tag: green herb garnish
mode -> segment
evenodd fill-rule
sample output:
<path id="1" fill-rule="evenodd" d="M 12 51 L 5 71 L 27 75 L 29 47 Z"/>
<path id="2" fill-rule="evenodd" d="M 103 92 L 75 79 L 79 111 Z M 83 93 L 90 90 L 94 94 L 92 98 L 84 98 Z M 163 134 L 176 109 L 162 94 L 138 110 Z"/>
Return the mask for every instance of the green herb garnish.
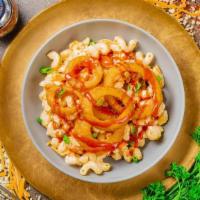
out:
<path id="1" fill-rule="evenodd" d="M 162 81 L 162 77 L 158 75 L 157 74 L 156 78 L 159 83 Z"/>
<path id="2" fill-rule="evenodd" d="M 43 74 L 48 74 L 52 72 L 53 70 L 51 67 L 47 66 L 41 66 L 39 70 L 40 73 Z"/>
<path id="3" fill-rule="evenodd" d="M 90 39 L 89 46 L 92 45 L 96 44 L 96 42 L 94 40 Z"/>
<path id="4" fill-rule="evenodd" d="M 42 120 L 39 116 L 36 120 L 39 124 L 42 124 Z"/>
<path id="5" fill-rule="evenodd" d="M 58 97 L 62 97 L 62 95 L 66 92 L 64 91 L 66 90 L 62 89 L 57 93 Z"/>
<path id="6" fill-rule="evenodd" d="M 165 200 L 165 188 L 161 182 L 156 182 L 151 184 L 150 184 L 145 188 L 142 190 L 143 196 L 143 200 Z"/>
<path id="7" fill-rule="evenodd" d="M 98 137 L 98 133 L 94 132 L 93 134 L 92 132 L 92 137 L 96 139 Z"/>
<path id="8" fill-rule="evenodd" d="M 143 200 L 198 200 L 200 196 L 200 151 L 196 156 L 194 165 L 191 167 L 189 171 L 184 167 L 175 163 L 171 163 L 169 170 L 164 174 L 168 177 L 171 177 L 175 179 L 176 179 L 176 183 L 169 189 L 165 191 L 165 189 L 162 183 L 158 182 L 152 183 L 142 190 L 143 194 Z M 200 127 L 197 127 L 194 131 L 192 135 L 193 139 L 198 143 L 199 143 Z"/>
<path id="9" fill-rule="evenodd" d="M 142 84 L 138 82 L 135 86 L 135 92 L 138 92 L 140 89 L 142 85 L 140 85 Z"/>
<path id="10" fill-rule="evenodd" d="M 104 98 L 99 98 L 96 102 L 97 107 L 98 106 L 102 106 L 104 103 Z"/>
<path id="11" fill-rule="evenodd" d="M 193 181 L 189 179 L 191 175 L 191 173 L 187 171 L 185 167 L 182 166 L 175 163 L 173 163 L 170 165 L 170 169 L 164 174 L 168 177 L 172 177 L 175 178 L 177 182 L 166 194 L 166 199 L 190 199 L 192 198 L 188 198 L 187 190 L 189 191 L 190 184 L 194 183 Z"/>
<path id="12" fill-rule="evenodd" d="M 135 134 L 136 130 L 136 128 L 131 122 L 130 125 L 130 130 L 131 134 Z"/>
<path id="13" fill-rule="evenodd" d="M 198 144 L 200 145 L 200 125 L 199 127 L 195 127 L 197 128 L 193 131 L 192 136 L 192 137 L 197 143 Z"/>
<path id="14" fill-rule="evenodd" d="M 170 168 L 169 170 L 165 172 L 165 175 L 168 177 L 172 177 L 178 180 L 183 180 L 188 178 L 189 176 L 189 172 L 187 172 L 187 170 L 182 166 L 175 163 L 171 163 Z"/>
<path id="15" fill-rule="evenodd" d="M 64 135 L 63 140 L 66 144 L 70 144 L 70 138 L 66 135 Z"/>
<path id="16" fill-rule="evenodd" d="M 127 87 L 127 91 L 131 91 L 132 89 L 131 84 L 128 84 Z"/>
<path id="17" fill-rule="evenodd" d="M 135 155 L 132 160 L 132 162 L 137 163 L 140 161 Z"/>

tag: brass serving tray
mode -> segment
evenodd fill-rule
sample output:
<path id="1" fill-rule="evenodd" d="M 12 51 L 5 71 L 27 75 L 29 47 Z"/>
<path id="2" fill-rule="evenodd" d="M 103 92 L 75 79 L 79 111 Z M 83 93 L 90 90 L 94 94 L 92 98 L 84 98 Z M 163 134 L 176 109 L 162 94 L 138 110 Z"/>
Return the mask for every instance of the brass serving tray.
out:
<path id="1" fill-rule="evenodd" d="M 3 143 L 11 159 L 27 180 L 31 184 L 41 192 L 53 199 L 62 200 L 70 200 L 85 199 L 89 200 L 100 199 L 111 200 L 124 199 L 129 200 L 142 198 L 140 190 L 149 183 L 161 179 L 168 189 L 174 182 L 172 178 L 164 179 L 164 172 L 172 161 L 176 161 L 188 168 L 193 164 L 195 155 L 200 149 L 191 138 L 190 133 L 200 121 L 200 95 L 199 91 L 200 81 L 200 53 L 197 47 L 191 38 L 186 32 L 174 19 L 155 7 L 141 0 L 109 0 L 105 1 L 101 0 L 69 0 L 58 3 L 44 11 L 32 19 L 9 46 L 2 60 L 0 70 L 0 139 Z M 21 111 L 21 97 L 22 81 L 26 70 L 29 64 L 31 59 L 39 47 L 51 36 L 56 32 L 68 25 L 79 21 L 92 18 L 111 18 L 123 20 L 136 25 L 144 29 L 149 32 L 158 39 L 170 52 L 179 67 L 184 83 L 186 95 L 186 106 L 185 115 L 182 127 L 178 137 L 172 148 L 162 160 L 152 168 L 141 175 L 130 180 L 118 183 L 108 184 L 93 184 L 80 181 L 65 175 L 54 167 L 44 159 L 34 146 L 26 132 Z"/>

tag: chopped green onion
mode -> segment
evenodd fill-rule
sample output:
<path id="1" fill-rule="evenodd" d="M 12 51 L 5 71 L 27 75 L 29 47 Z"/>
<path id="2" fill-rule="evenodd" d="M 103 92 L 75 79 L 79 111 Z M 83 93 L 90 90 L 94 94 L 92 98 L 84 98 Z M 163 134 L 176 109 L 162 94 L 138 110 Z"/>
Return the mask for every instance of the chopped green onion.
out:
<path id="1" fill-rule="evenodd" d="M 104 98 L 99 98 L 96 102 L 97 107 L 98 106 L 102 106 L 104 103 Z"/>
<path id="2" fill-rule="evenodd" d="M 66 92 L 64 91 L 66 90 L 62 89 L 58 92 L 57 96 L 58 94 L 58 97 L 60 97 Z"/>
<path id="3" fill-rule="evenodd" d="M 94 132 L 93 134 L 92 132 L 92 137 L 96 139 L 98 135 L 98 133 Z"/>
<path id="4" fill-rule="evenodd" d="M 142 84 L 138 82 L 135 86 L 135 92 L 138 92 L 140 89 L 142 85 L 140 85 Z"/>
<path id="5" fill-rule="evenodd" d="M 130 130 L 131 134 L 134 134 L 136 132 L 136 128 L 131 122 L 130 126 Z"/>
<path id="6" fill-rule="evenodd" d="M 134 156 L 132 160 L 132 162 L 137 163 L 140 161 L 137 157 Z"/>
<path id="7" fill-rule="evenodd" d="M 127 85 L 127 89 L 128 91 L 132 90 L 132 88 L 130 84 Z"/>
<path id="8" fill-rule="evenodd" d="M 70 138 L 66 135 L 64 135 L 63 140 L 66 144 L 70 144 Z"/>
<path id="9" fill-rule="evenodd" d="M 90 39 L 89 46 L 92 45 L 96 44 L 96 42 L 94 40 Z"/>
<path id="10" fill-rule="evenodd" d="M 39 124 L 42 124 L 42 120 L 39 116 L 36 120 Z"/>
<path id="11" fill-rule="evenodd" d="M 157 74 L 156 78 L 159 83 L 162 81 L 162 77 L 158 75 Z"/>
<path id="12" fill-rule="evenodd" d="M 40 73 L 43 74 L 47 74 L 51 73 L 53 69 L 51 67 L 47 66 L 41 66 L 39 70 Z"/>

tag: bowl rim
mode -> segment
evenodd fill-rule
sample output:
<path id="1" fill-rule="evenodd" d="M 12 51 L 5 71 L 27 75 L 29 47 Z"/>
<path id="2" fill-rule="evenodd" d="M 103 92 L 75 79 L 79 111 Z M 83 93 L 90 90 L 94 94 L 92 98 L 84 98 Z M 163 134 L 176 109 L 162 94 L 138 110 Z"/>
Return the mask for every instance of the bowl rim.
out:
<path id="1" fill-rule="evenodd" d="M 180 131 L 184 116 L 185 110 L 185 93 L 183 81 L 178 67 L 176 63 L 171 55 L 164 45 L 156 38 L 148 32 L 141 28 L 135 25 L 128 22 L 116 19 L 108 18 L 100 18 L 96 19 L 92 19 L 82 20 L 78 22 L 68 25 L 62 28 L 47 39 L 41 46 L 33 55 L 24 74 L 23 82 L 22 84 L 21 103 L 21 107 L 23 119 L 25 126 L 26 130 L 34 145 L 42 156 L 54 167 L 66 175 L 77 179 L 85 182 L 94 183 L 104 184 L 111 183 L 115 183 L 125 181 L 131 179 L 138 176 L 142 174 L 151 168 L 159 162 L 167 153 L 173 145 L 175 142 Z M 66 173 L 60 166 L 60 165 L 55 162 L 52 161 L 49 157 L 40 147 L 37 143 L 29 127 L 29 123 L 27 122 L 25 110 L 24 106 L 25 94 L 25 90 L 27 78 L 29 73 L 36 58 L 42 49 L 53 39 L 59 35 L 63 32 L 74 27 L 84 24 L 94 23 L 95 22 L 108 22 L 121 24 L 127 26 L 128 26 L 141 32 L 146 35 L 157 44 L 161 47 L 165 54 L 168 56 L 172 63 L 180 86 L 180 92 L 183 98 L 182 101 L 182 108 L 180 111 L 180 120 L 178 124 L 176 126 L 176 130 L 173 139 L 170 141 L 165 149 L 162 154 L 161 154 L 153 161 L 147 166 L 143 167 L 143 169 L 136 175 L 128 175 L 118 178 L 112 179 L 114 180 L 108 179 L 107 181 L 103 180 L 98 180 L 98 176 L 94 180 L 91 178 L 86 180 L 78 173 L 79 174 Z"/>

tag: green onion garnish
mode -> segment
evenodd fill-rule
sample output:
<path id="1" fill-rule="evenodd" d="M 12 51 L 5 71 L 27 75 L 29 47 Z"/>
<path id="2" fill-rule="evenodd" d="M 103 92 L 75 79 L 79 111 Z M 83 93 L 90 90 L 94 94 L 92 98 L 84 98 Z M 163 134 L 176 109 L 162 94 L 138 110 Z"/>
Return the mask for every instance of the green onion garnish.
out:
<path id="1" fill-rule="evenodd" d="M 134 156 L 132 160 L 132 162 L 137 163 L 140 161 L 137 157 Z"/>
<path id="2" fill-rule="evenodd" d="M 36 120 L 39 124 L 42 124 L 42 120 L 39 116 Z"/>
<path id="3" fill-rule="evenodd" d="M 129 83 L 127 86 L 127 90 L 129 91 L 132 90 L 131 85 Z"/>
<path id="4" fill-rule="evenodd" d="M 89 46 L 92 45 L 96 44 L 96 42 L 94 40 L 90 39 Z"/>
<path id="5" fill-rule="evenodd" d="M 160 83 L 162 81 L 162 77 L 158 75 L 159 76 L 156 76 L 157 81 Z"/>
<path id="6" fill-rule="evenodd" d="M 92 137 L 96 139 L 98 135 L 98 133 L 94 133 L 96 132 L 92 133 Z"/>
<path id="7" fill-rule="evenodd" d="M 66 92 L 64 91 L 66 90 L 62 89 L 58 92 L 57 96 L 58 94 L 58 97 L 60 97 Z"/>
<path id="8" fill-rule="evenodd" d="M 48 74 L 54 70 L 50 67 L 48 66 L 41 66 L 39 70 L 40 73 L 43 74 Z"/>
<path id="9" fill-rule="evenodd" d="M 97 107 L 98 106 L 102 106 L 104 103 L 104 98 L 99 98 L 96 102 Z"/>
<path id="10" fill-rule="evenodd" d="M 66 135 L 64 135 L 63 140 L 66 144 L 70 144 L 70 138 Z"/>
<path id="11" fill-rule="evenodd" d="M 136 128 L 131 122 L 130 126 L 130 130 L 131 134 L 134 134 L 136 132 Z"/>
<path id="12" fill-rule="evenodd" d="M 138 92 L 140 89 L 142 85 L 140 85 L 142 84 L 138 82 L 135 86 L 135 92 Z"/>

